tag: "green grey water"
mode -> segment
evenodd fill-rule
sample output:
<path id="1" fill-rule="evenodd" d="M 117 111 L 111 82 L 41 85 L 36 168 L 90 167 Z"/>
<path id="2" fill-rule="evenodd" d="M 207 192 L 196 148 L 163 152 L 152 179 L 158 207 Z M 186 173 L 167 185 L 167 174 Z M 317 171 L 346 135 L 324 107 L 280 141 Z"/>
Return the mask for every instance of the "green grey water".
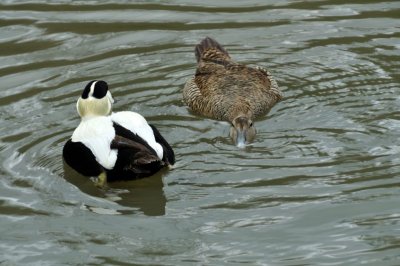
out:
<path id="1" fill-rule="evenodd" d="M 219 1 L 23 1 L 0 2 L 0 163 L 0 265 L 400 265 L 400 141 L 400 1 L 283 0 Z M 172 171 L 164 171 L 148 179 L 112 184 L 108 191 L 98 190 L 90 180 L 77 175 L 62 162 L 61 153 L 63 145 L 79 122 L 74 105 L 87 81 L 101 78 L 108 82 L 116 102 L 114 110 L 129 110 L 141 113 L 170 141 L 177 155 L 177 163 Z M 195 71 L 194 45 L 205 36 L 215 37 L 237 61 L 266 67 L 273 73 L 285 95 L 285 100 L 276 105 L 268 116 L 256 121 L 259 136 L 252 145 L 242 150 L 232 145 L 228 138 L 229 124 L 195 116 L 182 102 L 181 92 L 185 82 Z"/>

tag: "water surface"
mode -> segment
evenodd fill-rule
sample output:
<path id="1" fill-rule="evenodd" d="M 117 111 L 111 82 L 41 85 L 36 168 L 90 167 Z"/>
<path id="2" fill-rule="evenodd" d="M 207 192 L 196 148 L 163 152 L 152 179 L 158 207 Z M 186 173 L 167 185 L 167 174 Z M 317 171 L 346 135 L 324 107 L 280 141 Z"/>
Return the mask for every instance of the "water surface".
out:
<path id="1" fill-rule="evenodd" d="M 0 265 L 11 265 L 366 265 L 398 265 L 400 260 L 400 209 L 399 205 L 400 167 L 400 99 L 399 95 L 400 39 L 400 1 L 349 1 L 331 0 L 309 1 L 162 1 L 36 1 L 3 1 L 0 5 L 0 125 L 2 129 L 0 139 L 1 160 L 0 177 Z M 114 111 L 129 110 L 139 112 L 155 125 L 172 145 L 177 155 L 177 163 L 173 171 L 164 171 L 148 179 L 112 184 L 108 191 L 98 190 L 90 180 L 78 175 L 62 162 L 61 153 L 63 145 L 79 122 L 74 105 L 86 83 L 94 78 L 108 81 L 116 102 Z M 181 93 L 184 83 L 195 71 L 194 45 L 206 36 L 214 37 L 227 48 L 233 58 L 240 62 L 266 67 L 273 73 L 285 95 L 285 100 L 276 105 L 269 115 L 256 121 L 259 136 L 252 145 L 242 150 L 232 145 L 228 138 L 229 125 L 195 115 L 183 104 Z"/>

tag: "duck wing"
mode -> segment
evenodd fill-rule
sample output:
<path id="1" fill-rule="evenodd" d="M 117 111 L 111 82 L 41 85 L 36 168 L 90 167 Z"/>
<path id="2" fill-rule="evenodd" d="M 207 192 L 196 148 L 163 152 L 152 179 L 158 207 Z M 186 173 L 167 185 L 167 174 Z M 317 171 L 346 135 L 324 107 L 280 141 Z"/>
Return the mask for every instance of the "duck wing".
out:
<path id="1" fill-rule="evenodd" d="M 151 124 L 149 124 L 153 131 L 153 133 L 155 137 L 156 142 L 160 144 L 163 148 L 163 162 L 164 160 L 167 164 L 174 165 L 175 163 L 175 156 L 174 152 L 172 148 L 169 144 L 164 138 L 155 126 Z"/>
<path id="2" fill-rule="evenodd" d="M 116 167 L 131 172 L 135 174 L 139 177 L 151 175 L 155 173 L 165 166 L 165 163 L 159 159 L 155 151 L 141 137 L 131 132 L 118 124 L 114 124 L 114 128 L 116 129 L 116 134 L 114 138 L 111 143 L 111 149 L 118 149 L 118 158 L 116 163 Z"/>
<path id="3" fill-rule="evenodd" d="M 142 144 L 118 135 L 112 140 L 111 145 L 111 149 L 124 150 L 129 150 L 131 164 L 134 165 L 142 165 L 151 164 L 155 162 L 160 162 L 160 160 L 154 152 L 149 149 L 149 148 Z"/>

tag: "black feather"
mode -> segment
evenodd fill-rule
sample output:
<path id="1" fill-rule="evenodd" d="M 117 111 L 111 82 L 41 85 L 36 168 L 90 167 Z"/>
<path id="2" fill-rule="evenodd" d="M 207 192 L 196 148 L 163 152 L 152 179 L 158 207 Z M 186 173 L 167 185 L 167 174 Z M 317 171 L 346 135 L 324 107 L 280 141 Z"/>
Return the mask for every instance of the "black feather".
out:
<path id="1" fill-rule="evenodd" d="M 79 142 L 73 142 L 70 138 L 64 146 L 63 151 L 63 156 L 66 163 L 72 168 L 83 175 L 88 176 L 98 176 L 102 171 L 102 167 L 96 160 L 94 155 L 89 148 L 86 147 L 83 143 Z"/>
<path id="2" fill-rule="evenodd" d="M 100 80 L 96 82 L 93 93 L 93 97 L 98 98 L 96 99 L 100 99 L 104 97 L 105 97 L 108 91 L 108 84 L 104 81 Z"/>
<path id="3" fill-rule="evenodd" d="M 153 125 L 149 124 L 153 131 L 156 141 L 157 142 L 163 147 L 163 161 L 171 165 L 174 165 L 175 163 L 175 156 L 174 152 L 172 148 L 169 144 L 160 133 L 157 128 Z"/>
<path id="4" fill-rule="evenodd" d="M 144 140 L 141 137 L 116 123 L 113 124 L 116 133 L 115 137 L 111 144 L 111 149 L 118 149 L 118 158 L 114 167 L 113 170 L 107 172 L 108 181 L 123 180 L 127 180 L 145 177 L 153 175 L 166 165 L 165 163 L 159 159 L 154 149 Z"/>

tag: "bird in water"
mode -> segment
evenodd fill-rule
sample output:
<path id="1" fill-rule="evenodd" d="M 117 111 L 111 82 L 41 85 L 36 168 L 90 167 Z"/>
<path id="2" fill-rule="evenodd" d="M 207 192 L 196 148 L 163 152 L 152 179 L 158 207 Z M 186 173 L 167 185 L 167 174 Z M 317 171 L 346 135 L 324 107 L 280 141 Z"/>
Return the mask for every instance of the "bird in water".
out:
<path id="1" fill-rule="evenodd" d="M 154 174 L 164 167 L 172 166 L 175 162 L 175 157 L 172 148 L 155 127 L 147 122 L 143 116 L 134 112 L 126 111 L 111 113 L 114 100 L 105 81 L 99 80 L 93 80 L 86 85 L 76 105 L 78 113 L 82 119 L 80 123 L 64 146 L 63 151 L 63 156 L 66 163 L 80 174 L 87 176 L 98 176 L 97 182 L 98 186 L 104 186 L 107 181 L 128 180 L 150 176 Z"/>
<path id="2" fill-rule="evenodd" d="M 276 103 L 283 99 L 283 95 L 279 89 L 276 81 L 267 70 L 260 67 L 250 67 L 233 61 L 228 53 L 218 42 L 211 38 L 205 37 L 195 48 L 195 55 L 198 63 L 195 75 L 190 78 L 186 83 L 183 90 L 183 100 L 189 107 L 194 112 L 207 117 L 219 120 L 227 121 L 231 123 L 230 136 L 234 143 L 240 147 L 244 147 L 246 143 L 253 141 L 256 135 L 256 130 L 253 120 L 258 117 L 267 114 Z"/>

